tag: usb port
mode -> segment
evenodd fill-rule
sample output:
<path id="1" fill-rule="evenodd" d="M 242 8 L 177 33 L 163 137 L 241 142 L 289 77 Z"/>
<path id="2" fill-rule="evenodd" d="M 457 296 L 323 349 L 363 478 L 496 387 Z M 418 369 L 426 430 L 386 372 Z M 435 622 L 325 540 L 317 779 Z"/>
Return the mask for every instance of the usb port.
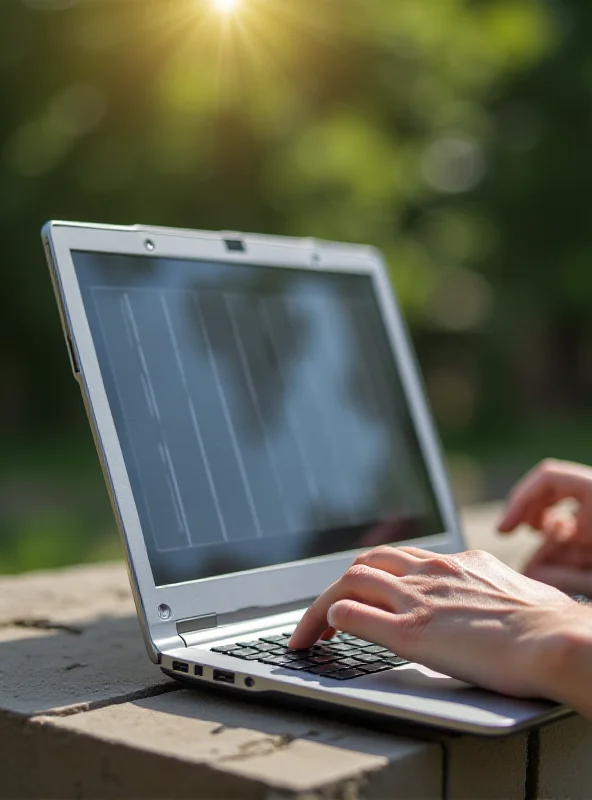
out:
<path id="1" fill-rule="evenodd" d="M 234 684 L 235 680 L 235 674 L 224 670 L 214 669 L 213 672 L 213 677 L 214 681 L 216 681 L 228 684 Z"/>
<path id="2" fill-rule="evenodd" d="M 188 673 L 189 669 L 189 665 L 187 663 L 179 661 L 173 661 L 173 662 L 172 666 L 174 671 L 178 671 L 184 673 Z"/>

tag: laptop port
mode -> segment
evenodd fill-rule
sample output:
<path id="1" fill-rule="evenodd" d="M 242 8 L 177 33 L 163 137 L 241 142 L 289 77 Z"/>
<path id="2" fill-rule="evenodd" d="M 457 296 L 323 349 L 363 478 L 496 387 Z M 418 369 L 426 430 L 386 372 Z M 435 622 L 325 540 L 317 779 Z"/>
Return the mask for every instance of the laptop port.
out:
<path id="1" fill-rule="evenodd" d="M 195 665 L 194 668 L 194 674 L 197 676 L 203 676 L 203 667 L 200 665 Z"/>
<path id="2" fill-rule="evenodd" d="M 235 680 L 235 674 L 224 670 L 214 669 L 213 672 L 213 677 L 214 681 L 216 681 L 228 684 L 234 684 Z"/>
<path id="3" fill-rule="evenodd" d="M 246 248 L 243 241 L 239 239 L 226 239 L 224 240 L 227 250 L 231 251 L 235 251 L 244 252 Z"/>
<path id="4" fill-rule="evenodd" d="M 173 661 L 172 666 L 172 667 L 174 671 L 178 671 L 184 673 L 188 673 L 189 669 L 189 665 L 187 663 L 179 661 Z"/>

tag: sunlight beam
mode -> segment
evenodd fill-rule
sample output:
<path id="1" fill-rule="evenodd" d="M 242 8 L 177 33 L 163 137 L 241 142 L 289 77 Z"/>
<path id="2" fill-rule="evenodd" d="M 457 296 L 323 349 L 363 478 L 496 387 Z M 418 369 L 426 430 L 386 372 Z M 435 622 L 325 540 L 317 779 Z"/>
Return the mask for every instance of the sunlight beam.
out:
<path id="1" fill-rule="evenodd" d="M 238 4 L 238 0 L 211 0 L 212 4 L 216 10 L 220 13 L 227 14 L 232 13 L 236 8 Z"/>

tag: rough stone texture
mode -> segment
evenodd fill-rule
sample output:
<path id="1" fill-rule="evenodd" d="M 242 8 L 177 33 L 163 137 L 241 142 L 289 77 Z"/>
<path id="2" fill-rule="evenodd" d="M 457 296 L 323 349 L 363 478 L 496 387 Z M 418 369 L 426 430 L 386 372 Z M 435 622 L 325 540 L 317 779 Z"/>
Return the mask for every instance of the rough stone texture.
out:
<path id="1" fill-rule="evenodd" d="M 0 627 L 6 627 L 16 620 L 41 620 L 49 618 L 56 621 L 69 622 L 106 617 L 135 616 L 135 609 L 123 561 L 109 564 L 87 565 L 49 571 L 39 571 L 16 576 L 1 576 L 2 600 L 0 607 Z"/>
<path id="2" fill-rule="evenodd" d="M 526 734 L 519 734 L 506 738 L 493 740 L 467 736 L 459 739 L 450 739 L 445 745 L 447 764 L 447 792 L 445 796 L 451 800 L 522 800 L 525 796 L 525 782 L 527 759 L 527 745 L 528 739 Z"/>
<path id="3" fill-rule="evenodd" d="M 54 612 L 50 604 L 41 602 L 42 594 L 38 593 L 39 613 L 30 613 L 25 622 L 27 627 L 6 624 L 0 628 L 0 709 L 27 714 L 55 713 L 64 707 L 73 710 L 134 697 L 142 694 L 163 691 L 171 682 L 149 661 L 141 636 L 136 616 L 110 617 L 100 615 L 99 609 L 89 608 L 83 621 L 83 598 L 89 597 L 87 584 L 84 579 L 79 582 L 79 604 L 76 609 L 76 620 L 72 621 L 72 614 Z M 44 630 L 29 626 L 43 619 L 66 625 L 66 629 Z M 0 581 L 0 597 L 18 594 L 14 581 L 8 592 Z"/>
<path id="4" fill-rule="evenodd" d="M 249 703 L 184 690 L 179 692 L 51 721 L 58 729 L 85 735 L 193 765 L 206 781 L 210 773 L 222 773 L 250 793 L 262 784 L 280 794 L 314 796 L 321 792 L 334 796 L 379 798 L 440 797 L 442 788 L 442 749 L 437 745 L 363 730 L 310 715 L 265 708 Z"/>
<path id="5" fill-rule="evenodd" d="M 580 717 L 573 717 L 541 729 L 536 746 L 538 750 L 538 757 L 533 768 L 537 770 L 530 777 L 533 795 L 542 800 L 589 800 L 592 796 L 592 724 Z"/>
<path id="6" fill-rule="evenodd" d="M 13 798 L 244 798 L 317 800 L 366 800 L 445 797 L 454 800 L 524 797 L 526 736 L 492 741 L 471 738 L 412 739 L 327 720 L 324 716 L 276 709 L 184 690 L 164 677 L 148 659 L 142 641 L 123 563 L 0 578 L 0 797 Z M 576 736 L 589 737 L 588 726 L 580 721 L 567 721 L 541 733 L 541 748 L 549 762 L 537 774 L 540 786 L 552 792 L 541 796 L 580 796 L 553 766 L 561 762 L 553 753 L 564 736 L 569 743 L 562 745 L 572 776 L 585 764 L 585 748 L 572 746 Z M 492 533 L 500 508 L 496 504 L 465 512 L 468 546 L 489 549 L 516 567 L 537 542 L 526 533 L 505 540 Z"/>

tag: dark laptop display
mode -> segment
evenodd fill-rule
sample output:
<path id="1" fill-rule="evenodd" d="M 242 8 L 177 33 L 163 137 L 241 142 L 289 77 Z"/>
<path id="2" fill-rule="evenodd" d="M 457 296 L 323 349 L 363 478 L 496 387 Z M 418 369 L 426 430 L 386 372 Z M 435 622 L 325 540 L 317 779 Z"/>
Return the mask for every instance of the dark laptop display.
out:
<path id="1" fill-rule="evenodd" d="M 83 252 L 72 254 L 100 366 L 140 517 L 155 583 L 164 585 L 441 533 L 444 527 L 431 486 L 370 277 L 362 275 Z"/>

